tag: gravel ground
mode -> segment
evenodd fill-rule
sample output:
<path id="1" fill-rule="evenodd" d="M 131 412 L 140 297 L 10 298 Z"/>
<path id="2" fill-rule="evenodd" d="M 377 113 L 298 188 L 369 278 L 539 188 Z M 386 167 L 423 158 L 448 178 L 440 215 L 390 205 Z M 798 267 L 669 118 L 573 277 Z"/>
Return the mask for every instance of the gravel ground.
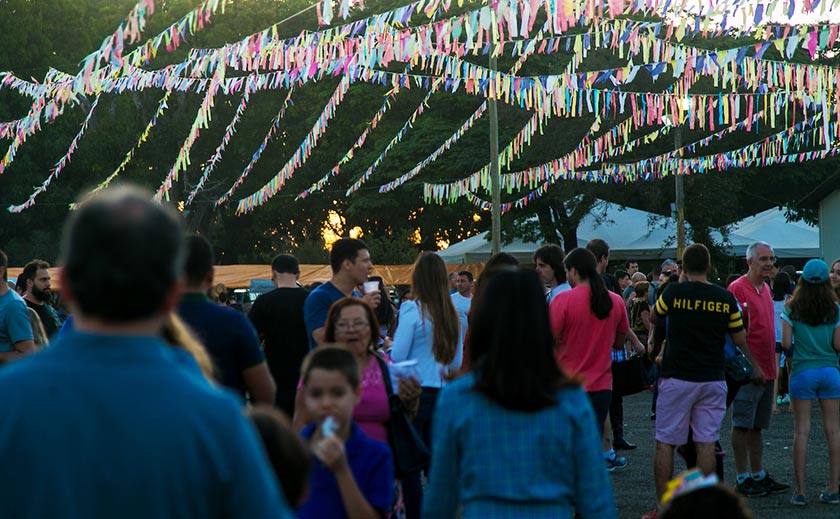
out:
<path id="1" fill-rule="evenodd" d="M 622 470 L 614 472 L 611 476 L 619 517 L 623 519 L 638 519 L 653 508 L 655 501 L 652 461 L 655 440 L 653 422 L 649 419 L 651 394 L 646 392 L 624 399 L 625 433 L 627 440 L 637 445 L 637 450 L 619 452 L 628 459 L 628 466 Z M 817 502 L 819 492 L 826 490 L 828 475 L 828 457 L 818 404 L 812 408 L 812 420 L 805 494 L 809 502 L 806 507 L 793 507 L 788 503 L 791 493 L 749 499 L 748 504 L 759 519 L 776 519 L 840 517 L 840 506 L 823 505 Z M 781 413 L 773 416 L 771 427 L 764 435 L 764 466 L 776 480 L 793 486 L 792 443 L 793 419 L 787 404 L 780 407 Z M 724 472 L 728 484 L 733 484 L 735 477 L 735 469 L 731 451 L 729 413 L 722 426 L 721 442 L 727 452 Z M 685 469 L 682 459 L 675 456 L 675 474 Z"/>

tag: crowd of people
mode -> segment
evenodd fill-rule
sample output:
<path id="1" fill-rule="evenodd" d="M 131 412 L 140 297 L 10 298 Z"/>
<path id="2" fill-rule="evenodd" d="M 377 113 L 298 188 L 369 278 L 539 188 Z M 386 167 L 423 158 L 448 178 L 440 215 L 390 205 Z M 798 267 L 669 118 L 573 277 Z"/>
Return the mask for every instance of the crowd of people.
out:
<path id="1" fill-rule="evenodd" d="M 745 498 L 789 492 L 791 487 L 768 474 L 762 460 L 763 433 L 783 398 L 790 402 L 794 418 L 791 505 L 806 505 L 805 472 L 813 400 L 818 400 L 828 447 L 829 473 L 818 501 L 837 505 L 840 474 L 840 262 L 807 261 L 802 271 L 778 269 L 771 244 L 756 242 L 746 252 L 747 272 L 718 287 L 710 279 L 710 251 L 700 243 L 687 246 L 680 261 L 666 260 L 647 276 L 633 260 L 608 275 L 609 245 L 599 238 L 566 253 L 557 244 L 537 248 L 531 270 L 504 252 L 490 259 L 476 280 L 470 271 L 450 272 L 436 252 L 423 252 L 415 262 L 410 291 L 395 301 L 381 278 L 372 278 L 373 259 L 363 240 L 342 238 L 330 248 L 331 278 L 309 291 L 299 285 L 299 261 L 291 254 L 278 254 L 270 268 L 275 289 L 258 297 L 246 314 L 211 301 L 215 261 L 212 244 L 198 235 L 186 235 L 178 216 L 140 191 L 122 187 L 85 202 L 69 220 L 61 250 L 60 295 L 72 314 L 63 322 L 51 303 L 50 264 L 36 259 L 26 265 L 15 286 L 6 285 L 8 260 L 0 250 L 0 381 L 0 451 L 6 470 L 0 471 L 0 501 L 9 516 L 161 517 L 442 518 L 450 517 L 609 518 L 618 515 L 609 477 L 629 464 L 618 452 L 636 449 L 624 429 L 623 395 L 615 370 L 641 359 L 649 369 L 655 432 L 652 509 L 645 517 L 753 517 Z M 731 407 L 735 485 L 723 484 L 720 426 Z M 682 455 L 689 470 L 674 477 L 675 453 Z M 735 359 L 743 369 L 742 377 L 729 370 Z"/>

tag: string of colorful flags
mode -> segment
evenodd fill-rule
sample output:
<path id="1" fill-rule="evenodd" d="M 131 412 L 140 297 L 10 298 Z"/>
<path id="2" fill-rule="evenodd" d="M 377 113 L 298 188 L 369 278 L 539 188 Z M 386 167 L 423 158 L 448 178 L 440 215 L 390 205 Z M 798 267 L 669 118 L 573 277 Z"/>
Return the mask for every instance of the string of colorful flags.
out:
<path id="1" fill-rule="evenodd" d="M 279 23 L 218 49 L 192 49 L 187 60 L 155 70 L 145 68 L 163 48 L 170 53 L 184 44 L 186 38 L 207 27 L 213 14 L 225 11 L 226 1 L 205 0 L 163 31 L 126 53 L 127 47 L 140 41 L 148 17 L 155 13 L 155 0 L 140 0 L 121 24 L 83 62 L 77 75 L 51 69 L 42 82 L 20 79 L 10 72 L 0 72 L 0 86 L 33 100 L 28 113 L 19 120 L 0 122 L 0 140 L 12 140 L 0 162 L 2 176 L 26 141 L 88 95 L 97 95 L 80 129 L 61 160 L 25 203 L 8 207 L 15 213 L 32 206 L 70 161 L 102 95 L 156 89 L 166 92 L 154 117 L 120 165 L 97 189 L 103 187 L 127 167 L 161 115 L 171 92 L 204 93 L 203 101 L 173 164 L 155 195 L 168 201 L 175 182 L 191 168 L 191 149 L 211 121 L 217 96 L 241 94 L 242 100 L 221 141 L 186 195 L 191 204 L 221 159 L 252 92 L 284 89 L 290 92 L 264 140 L 236 182 L 215 204 L 223 204 L 245 180 L 275 134 L 295 88 L 331 76 L 341 76 L 340 83 L 313 126 L 282 168 L 261 188 L 237 203 L 237 214 L 249 213 L 272 198 L 310 157 L 352 84 L 363 82 L 391 87 L 382 105 L 353 144 L 332 169 L 297 197 L 304 198 L 323 188 L 357 153 L 395 100 L 395 93 L 413 85 L 429 90 L 426 97 L 378 157 L 347 189 L 348 196 L 360 188 L 422 115 L 435 91 L 459 92 L 484 98 L 478 109 L 435 150 L 412 169 L 378 188 L 384 194 L 404 184 L 454 146 L 482 115 L 490 98 L 533 112 L 531 119 L 500 153 L 503 168 L 518 156 L 549 117 L 595 117 L 600 120 L 628 118 L 599 139 L 584 138 L 574 157 L 503 175 L 503 186 L 509 193 L 567 176 L 592 176 L 582 167 L 627 151 L 627 135 L 645 127 L 661 127 L 665 115 L 674 114 L 691 129 L 754 131 L 756 123 L 794 128 L 819 114 L 822 126 L 812 137 L 780 138 L 753 155 L 751 147 L 736 159 L 765 164 L 777 148 L 786 160 L 810 160 L 814 153 L 832 153 L 834 122 L 840 115 L 840 67 L 763 59 L 771 47 L 786 60 L 802 49 L 813 59 L 836 46 L 840 25 L 828 19 L 817 24 L 792 27 L 766 23 L 768 19 L 830 13 L 839 1 L 709 1 L 700 6 L 672 5 L 670 0 L 611 0 L 607 3 L 563 0 L 505 0 L 484 6 L 473 0 L 421 0 L 365 18 L 281 39 Z M 487 166 L 447 187 L 424 184 L 428 199 L 439 202 L 465 197 L 476 200 L 475 188 L 489 188 Z M 537 76 L 518 76 L 520 66 L 530 54 L 551 54 L 565 51 L 573 56 L 563 73 Z M 751 36 L 760 42 L 724 50 L 701 49 L 687 43 L 692 37 Z M 626 65 L 597 71 L 577 69 L 591 50 L 612 49 Z M 466 56 L 509 53 L 519 59 L 508 73 L 465 61 Z M 675 82 L 667 91 L 643 92 L 626 90 L 643 70 L 655 81 L 664 76 Z M 705 169 L 716 161 L 733 162 L 726 154 L 717 154 L 700 163 L 663 155 L 665 166 L 651 159 L 661 173 L 678 164 Z M 626 164 L 600 172 L 615 181 L 632 181 L 641 175 Z M 331 0 L 321 0 L 316 7 L 319 23 L 329 26 L 335 14 Z M 820 134 L 826 147 L 819 152 L 787 153 L 789 147 L 817 141 Z M 699 76 L 710 77 L 718 93 L 697 93 L 689 91 Z M 342 0 L 336 7 L 345 22 L 364 3 Z M 671 23 L 627 19 L 629 15 L 664 17 L 671 14 Z M 406 64 L 404 73 L 391 70 L 394 63 Z"/>

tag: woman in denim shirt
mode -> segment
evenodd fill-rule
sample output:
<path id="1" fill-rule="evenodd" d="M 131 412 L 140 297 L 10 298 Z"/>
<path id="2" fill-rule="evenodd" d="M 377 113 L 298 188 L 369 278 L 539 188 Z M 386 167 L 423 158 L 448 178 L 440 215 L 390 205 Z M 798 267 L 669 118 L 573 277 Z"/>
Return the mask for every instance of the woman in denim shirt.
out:
<path id="1" fill-rule="evenodd" d="M 532 271 L 500 271 L 491 278 L 480 300 L 474 301 L 470 325 L 470 358 L 474 371 L 446 386 L 441 393 L 434 418 L 431 471 L 423 508 L 423 517 L 431 519 L 455 518 L 459 504 L 463 505 L 463 518 L 524 517 L 531 519 L 571 519 L 577 513 L 582 518 L 611 519 L 617 517 L 613 494 L 602 457 L 599 432 L 589 400 L 578 384 L 561 371 L 553 356 L 554 345 L 541 284 Z"/>

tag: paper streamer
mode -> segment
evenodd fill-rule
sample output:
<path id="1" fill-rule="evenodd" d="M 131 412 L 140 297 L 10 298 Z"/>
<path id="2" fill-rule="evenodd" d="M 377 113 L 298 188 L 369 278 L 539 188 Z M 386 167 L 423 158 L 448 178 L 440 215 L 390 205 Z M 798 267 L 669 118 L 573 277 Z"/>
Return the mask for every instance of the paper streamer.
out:
<path id="1" fill-rule="evenodd" d="M 322 190 L 327 184 L 331 178 L 339 174 L 341 167 L 349 162 L 355 155 L 356 150 L 362 147 L 366 141 L 369 134 L 373 131 L 390 108 L 393 100 L 394 101 L 399 90 L 392 90 L 386 94 L 382 105 L 368 123 L 363 131 L 350 148 L 342 157 L 334 167 L 329 170 L 327 174 L 322 177 L 308 188 L 299 194 L 295 200 L 303 199 L 317 191 Z"/>
<path id="2" fill-rule="evenodd" d="M 216 148 L 215 152 L 208 161 L 202 174 L 196 185 L 189 194 L 186 201 L 186 206 L 191 205 L 197 193 L 203 189 L 204 185 L 215 167 L 221 160 L 224 150 L 235 132 L 236 126 L 245 110 L 248 104 L 249 96 L 247 91 L 243 96 L 238 106 L 232 119 L 226 128 L 220 145 Z"/>
<path id="3" fill-rule="evenodd" d="M 103 181 L 87 194 L 90 196 L 108 187 L 113 180 L 130 164 L 139 149 L 146 141 L 151 131 L 156 125 L 159 118 L 168 108 L 168 101 L 171 95 L 171 91 L 167 91 L 158 103 L 158 107 L 151 119 L 142 132 L 138 140 L 135 144 L 126 154 L 123 160 L 117 168 Z M 75 203 L 70 205 L 71 209 L 75 210 L 78 204 Z"/>
<path id="4" fill-rule="evenodd" d="M 343 100 L 350 86 L 351 81 L 349 76 L 344 76 L 313 126 L 297 150 L 279 172 L 267 183 L 260 189 L 248 197 L 239 200 L 237 207 L 237 214 L 242 214 L 253 211 L 255 207 L 263 204 L 281 190 L 293 175 L 297 168 L 303 165 L 316 147 L 321 136 L 326 132 L 329 122 L 335 115 L 337 109 Z"/>
<path id="5" fill-rule="evenodd" d="M 233 193 L 244 181 L 251 172 L 269 143 L 273 140 L 274 135 L 279 128 L 280 123 L 284 116 L 286 110 L 292 103 L 291 97 L 294 90 L 290 90 L 287 95 L 282 106 L 272 121 L 271 127 L 258 148 L 254 153 L 248 165 L 245 167 L 229 190 L 216 200 L 214 205 L 217 207 L 227 201 Z"/>
<path id="6" fill-rule="evenodd" d="M 8 212 L 17 213 L 34 205 L 37 196 L 46 191 L 54 179 L 58 178 L 61 173 L 70 160 L 86 130 L 101 97 L 97 96 L 91 105 L 89 112 L 84 120 L 80 129 L 69 146 L 68 150 L 62 158 L 58 161 L 48 177 L 30 196 L 28 200 L 22 204 L 18 205 L 12 205 L 7 208 Z"/>

